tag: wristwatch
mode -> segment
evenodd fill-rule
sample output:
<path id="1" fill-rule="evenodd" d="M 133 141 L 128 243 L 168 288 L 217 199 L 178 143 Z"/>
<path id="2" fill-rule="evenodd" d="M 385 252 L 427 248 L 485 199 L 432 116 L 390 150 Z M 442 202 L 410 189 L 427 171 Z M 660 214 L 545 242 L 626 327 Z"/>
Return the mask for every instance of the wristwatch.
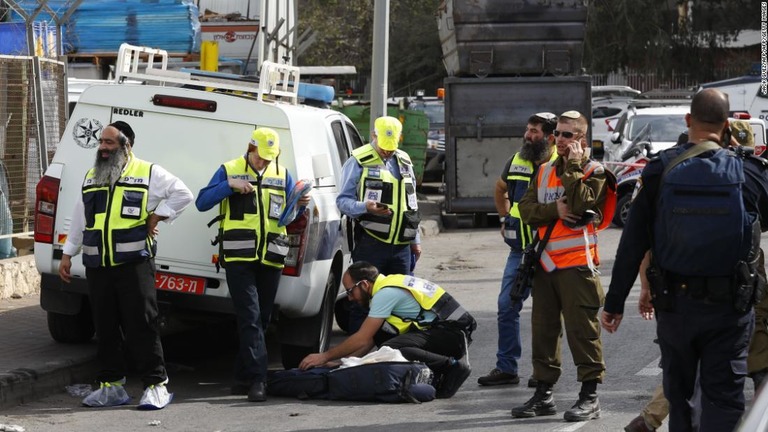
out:
<path id="1" fill-rule="evenodd" d="M 506 219 L 506 216 L 499 216 L 499 219 L 500 223 L 504 223 Z"/>

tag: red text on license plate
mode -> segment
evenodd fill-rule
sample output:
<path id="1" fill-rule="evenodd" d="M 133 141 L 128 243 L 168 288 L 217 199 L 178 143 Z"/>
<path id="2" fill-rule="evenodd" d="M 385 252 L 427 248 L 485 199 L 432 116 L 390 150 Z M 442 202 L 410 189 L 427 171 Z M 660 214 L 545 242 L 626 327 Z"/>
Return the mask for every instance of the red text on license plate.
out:
<path id="1" fill-rule="evenodd" d="M 161 272 L 156 272 L 156 288 L 162 290 L 200 295 L 204 294 L 205 288 L 205 278 L 185 276 Z"/>

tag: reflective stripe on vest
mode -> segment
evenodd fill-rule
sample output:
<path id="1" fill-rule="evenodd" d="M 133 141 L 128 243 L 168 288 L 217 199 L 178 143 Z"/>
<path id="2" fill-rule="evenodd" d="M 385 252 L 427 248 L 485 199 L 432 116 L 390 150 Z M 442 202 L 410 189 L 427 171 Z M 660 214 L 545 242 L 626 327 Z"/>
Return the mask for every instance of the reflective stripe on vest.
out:
<path id="1" fill-rule="evenodd" d="M 365 213 L 358 218 L 361 226 L 369 235 L 383 242 L 391 244 L 407 244 L 416 237 L 420 220 L 416 193 L 415 180 L 411 175 L 412 163 L 408 154 L 401 150 L 396 150 L 394 154 L 400 171 L 401 179 L 397 179 L 388 169 L 373 146 L 369 144 L 353 150 L 352 155 L 363 168 L 357 193 L 359 201 L 371 200 L 387 204 L 392 212 L 392 215 L 382 216 Z"/>
<path id="2" fill-rule="evenodd" d="M 372 297 L 383 288 L 390 287 L 405 289 L 413 296 L 423 311 L 431 311 L 437 316 L 436 321 L 475 321 L 469 314 L 454 298 L 438 285 L 423 279 L 405 275 L 379 275 L 372 288 Z M 394 316 L 390 316 L 385 320 L 388 325 L 383 329 L 392 333 L 403 334 L 413 328 L 422 329 L 430 326 L 433 322 L 420 322 L 423 312 L 415 319 L 410 319 Z"/>
<path id="3" fill-rule="evenodd" d="M 553 229 L 549 240 L 540 258 L 540 264 L 547 273 L 559 269 L 596 265 L 600 265 L 597 245 L 597 231 L 611 222 L 603 220 L 597 228 L 593 223 L 581 228 L 573 229 L 564 225 L 561 219 L 558 219 Z M 556 162 L 551 162 L 542 166 L 538 173 L 537 180 L 538 187 L 537 191 L 538 203 L 547 204 L 557 201 L 564 193 L 564 188 L 560 179 L 556 173 Z M 614 213 L 609 207 L 611 200 L 615 204 L 615 190 L 606 184 L 606 191 L 607 195 L 604 206 L 601 210 L 604 219 L 611 219 L 606 215 Z M 583 167 L 584 174 L 583 179 L 589 178 L 601 165 L 597 162 L 589 160 Z M 547 224 L 538 228 L 538 235 L 543 238 L 547 229 Z"/>
<path id="4" fill-rule="evenodd" d="M 147 210 L 148 193 L 152 164 L 129 155 L 129 160 L 113 187 L 95 184 L 95 169 L 88 170 L 82 188 L 82 198 L 84 207 L 85 225 L 82 248 L 84 266 L 91 268 L 102 267 L 109 267 L 154 257 L 156 252 L 156 243 L 148 234 L 146 220 L 149 214 Z"/>
<path id="5" fill-rule="evenodd" d="M 510 209 L 508 214 L 513 218 L 514 222 L 511 230 L 505 230 L 510 232 L 505 232 L 506 237 L 518 243 L 520 249 L 524 248 L 531 243 L 533 236 L 531 227 L 523 222 L 519 210 L 519 204 L 516 198 L 515 193 L 518 184 L 523 190 L 527 190 L 535 169 L 532 162 L 522 158 L 519 152 L 514 155 L 510 165 L 506 178 L 508 199 L 510 202 Z M 553 151 L 549 161 L 554 161 L 557 156 L 557 152 Z"/>
<path id="6" fill-rule="evenodd" d="M 261 175 L 255 172 L 247 162 L 247 155 L 227 162 L 223 166 L 228 179 L 243 179 L 253 184 L 254 192 L 250 194 L 234 193 L 220 203 L 220 213 L 223 217 L 220 222 L 219 236 L 221 248 L 220 252 L 224 262 L 250 262 L 259 261 L 266 265 L 282 268 L 289 249 L 286 228 L 278 226 L 278 220 L 286 205 L 286 169 L 275 162 L 270 163 Z"/>

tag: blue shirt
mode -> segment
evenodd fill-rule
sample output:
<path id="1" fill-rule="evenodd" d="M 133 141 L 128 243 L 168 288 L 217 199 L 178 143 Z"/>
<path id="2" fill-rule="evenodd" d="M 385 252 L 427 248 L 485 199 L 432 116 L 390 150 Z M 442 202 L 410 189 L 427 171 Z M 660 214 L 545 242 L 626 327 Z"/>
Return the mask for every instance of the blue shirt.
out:
<path id="1" fill-rule="evenodd" d="M 336 203 L 338 208 L 341 213 L 355 219 L 361 216 L 367 212 L 364 201 L 358 200 L 358 185 L 364 169 L 354 157 L 350 157 L 343 166 L 342 170 L 341 189 L 339 194 L 336 199 Z M 397 160 L 393 155 L 384 161 L 385 165 L 390 173 L 399 180 L 402 179 Z M 415 244 L 420 244 L 420 234 L 417 230 L 416 238 L 410 243 Z M 416 178 L 414 173 L 412 167 L 408 167 L 412 178 Z"/>
<path id="2" fill-rule="evenodd" d="M 195 202 L 197 209 L 202 212 L 206 211 L 218 204 L 226 198 L 238 192 L 234 191 L 229 185 L 227 175 L 223 165 L 221 165 L 214 174 L 207 186 L 201 189 Z M 286 196 L 289 196 L 295 185 L 290 172 L 286 171 Z M 266 169 L 275 169 L 271 163 Z"/>

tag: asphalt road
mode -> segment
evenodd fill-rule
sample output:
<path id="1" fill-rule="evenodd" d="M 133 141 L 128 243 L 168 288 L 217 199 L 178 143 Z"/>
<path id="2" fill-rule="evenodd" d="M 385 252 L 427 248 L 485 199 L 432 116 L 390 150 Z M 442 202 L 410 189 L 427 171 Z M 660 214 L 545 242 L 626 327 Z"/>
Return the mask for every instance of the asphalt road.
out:
<path id="1" fill-rule="evenodd" d="M 385 404 L 298 400 L 274 397 L 261 404 L 248 403 L 241 397 L 229 395 L 231 368 L 235 348 L 234 329 L 224 326 L 202 328 L 189 333 L 166 338 L 164 342 L 171 378 L 170 389 L 176 393 L 175 401 L 162 411 L 140 412 L 134 408 L 142 392 L 137 378 L 130 379 L 128 387 L 134 405 L 102 409 L 87 409 L 80 406 L 80 399 L 63 392 L 0 413 L 0 424 L 23 426 L 28 431 L 123 431 L 150 430 L 187 431 L 396 431 L 618 431 L 637 415 L 661 379 L 657 365 L 660 355 L 654 342 L 655 323 L 641 320 L 636 309 L 639 286 L 630 294 L 624 320 L 617 334 L 602 333 L 608 378 L 598 389 L 603 417 L 589 422 L 565 423 L 561 414 L 575 402 L 580 387 L 567 345 L 563 340 L 563 374 L 554 391 L 559 413 L 554 416 L 529 419 L 511 419 L 509 408 L 524 403 L 534 392 L 523 385 L 531 373 L 530 354 L 530 301 L 525 304 L 522 316 L 523 355 L 520 368 L 523 384 L 519 386 L 479 387 L 475 381 L 494 367 L 496 344 L 496 303 L 503 267 L 508 251 L 496 228 L 450 231 L 424 239 L 424 253 L 416 269 L 417 275 L 438 283 L 452 293 L 478 319 L 479 327 L 470 350 L 472 374 L 454 398 L 419 404 Z M 613 228 L 602 233 L 600 240 L 602 282 L 607 289 L 616 248 L 621 231 Z M 753 389 L 748 380 L 747 399 L 752 401 Z M 337 332 L 335 341 L 344 337 Z M 272 366 L 280 366 L 273 358 Z"/>

